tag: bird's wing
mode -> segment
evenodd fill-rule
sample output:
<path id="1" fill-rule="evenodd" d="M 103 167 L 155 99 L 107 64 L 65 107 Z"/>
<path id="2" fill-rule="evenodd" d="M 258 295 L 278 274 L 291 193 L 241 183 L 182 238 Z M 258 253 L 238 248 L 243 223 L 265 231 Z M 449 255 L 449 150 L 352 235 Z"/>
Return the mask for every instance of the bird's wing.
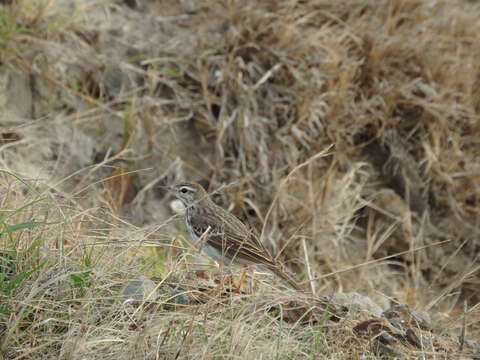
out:
<path id="1" fill-rule="evenodd" d="M 224 211 L 223 213 L 218 210 L 215 212 L 203 213 L 201 216 L 197 215 L 192 215 L 191 223 L 194 232 L 199 237 L 208 231 L 205 235 L 205 242 L 210 246 L 215 248 L 228 260 L 238 261 L 239 263 L 256 264 L 263 264 L 269 266 L 274 265 L 274 260 L 268 251 L 263 245 L 245 225 L 237 218 L 233 215 Z"/>

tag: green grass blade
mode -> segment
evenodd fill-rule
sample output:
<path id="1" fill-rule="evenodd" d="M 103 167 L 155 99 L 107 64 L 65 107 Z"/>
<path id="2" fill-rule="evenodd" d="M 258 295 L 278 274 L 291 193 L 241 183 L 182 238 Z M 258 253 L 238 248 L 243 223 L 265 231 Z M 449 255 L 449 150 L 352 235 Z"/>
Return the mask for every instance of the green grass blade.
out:
<path id="1" fill-rule="evenodd" d="M 25 222 L 13 225 L 8 227 L 4 230 L 0 232 L 0 236 L 2 234 L 14 233 L 13 232 L 26 229 L 30 229 L 42 226 L 53 224 L 53 223 L 42 222 L 28 221 L 29 222 Z"/>

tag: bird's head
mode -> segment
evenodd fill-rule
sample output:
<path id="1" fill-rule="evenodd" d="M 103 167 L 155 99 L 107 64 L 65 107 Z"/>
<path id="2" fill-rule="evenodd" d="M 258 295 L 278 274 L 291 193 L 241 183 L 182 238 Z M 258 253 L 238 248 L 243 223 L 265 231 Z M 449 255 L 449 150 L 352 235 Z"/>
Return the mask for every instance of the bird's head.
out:
<path id="1" fill-rule="evenodd" d="M 184 182 L 186 183 L 181 183 L 171 186 L 169 189 L 174 192 L 175 196 L 182 201 L 184 205 L 188 207 L 194 203 L 206 198 L 208 193 L 204 190 L 202 186 L 196 183 L 190 183 Z"/>

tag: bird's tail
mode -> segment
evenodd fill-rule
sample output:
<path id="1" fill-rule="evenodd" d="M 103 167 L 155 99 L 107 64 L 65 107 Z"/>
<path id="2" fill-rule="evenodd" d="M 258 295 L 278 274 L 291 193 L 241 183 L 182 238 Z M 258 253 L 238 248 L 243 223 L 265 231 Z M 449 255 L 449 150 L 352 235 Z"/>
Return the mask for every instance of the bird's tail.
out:
<path id="1" fill-rule="evenodd" d="M 276 275 L 285 281 L 292 287 L 296 290 L 299 291 L 303 292 L 306 290 L 289 275 L 284 271 L 280 268 L 275 266 L 276 267 L 270 267 L 269 269 Z"/>

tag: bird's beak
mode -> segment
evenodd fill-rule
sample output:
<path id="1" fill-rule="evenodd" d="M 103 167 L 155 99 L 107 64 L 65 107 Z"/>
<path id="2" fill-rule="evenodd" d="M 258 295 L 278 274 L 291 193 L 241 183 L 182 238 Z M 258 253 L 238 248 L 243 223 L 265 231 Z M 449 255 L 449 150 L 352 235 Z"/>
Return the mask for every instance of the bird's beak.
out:
<path id="1" fill-rule="evenodd" d="M 158 187 L 164 190 L 172 192 L 174 191 L 173 187 L 169 186 L 165 186 L 159 185 Z"/>

